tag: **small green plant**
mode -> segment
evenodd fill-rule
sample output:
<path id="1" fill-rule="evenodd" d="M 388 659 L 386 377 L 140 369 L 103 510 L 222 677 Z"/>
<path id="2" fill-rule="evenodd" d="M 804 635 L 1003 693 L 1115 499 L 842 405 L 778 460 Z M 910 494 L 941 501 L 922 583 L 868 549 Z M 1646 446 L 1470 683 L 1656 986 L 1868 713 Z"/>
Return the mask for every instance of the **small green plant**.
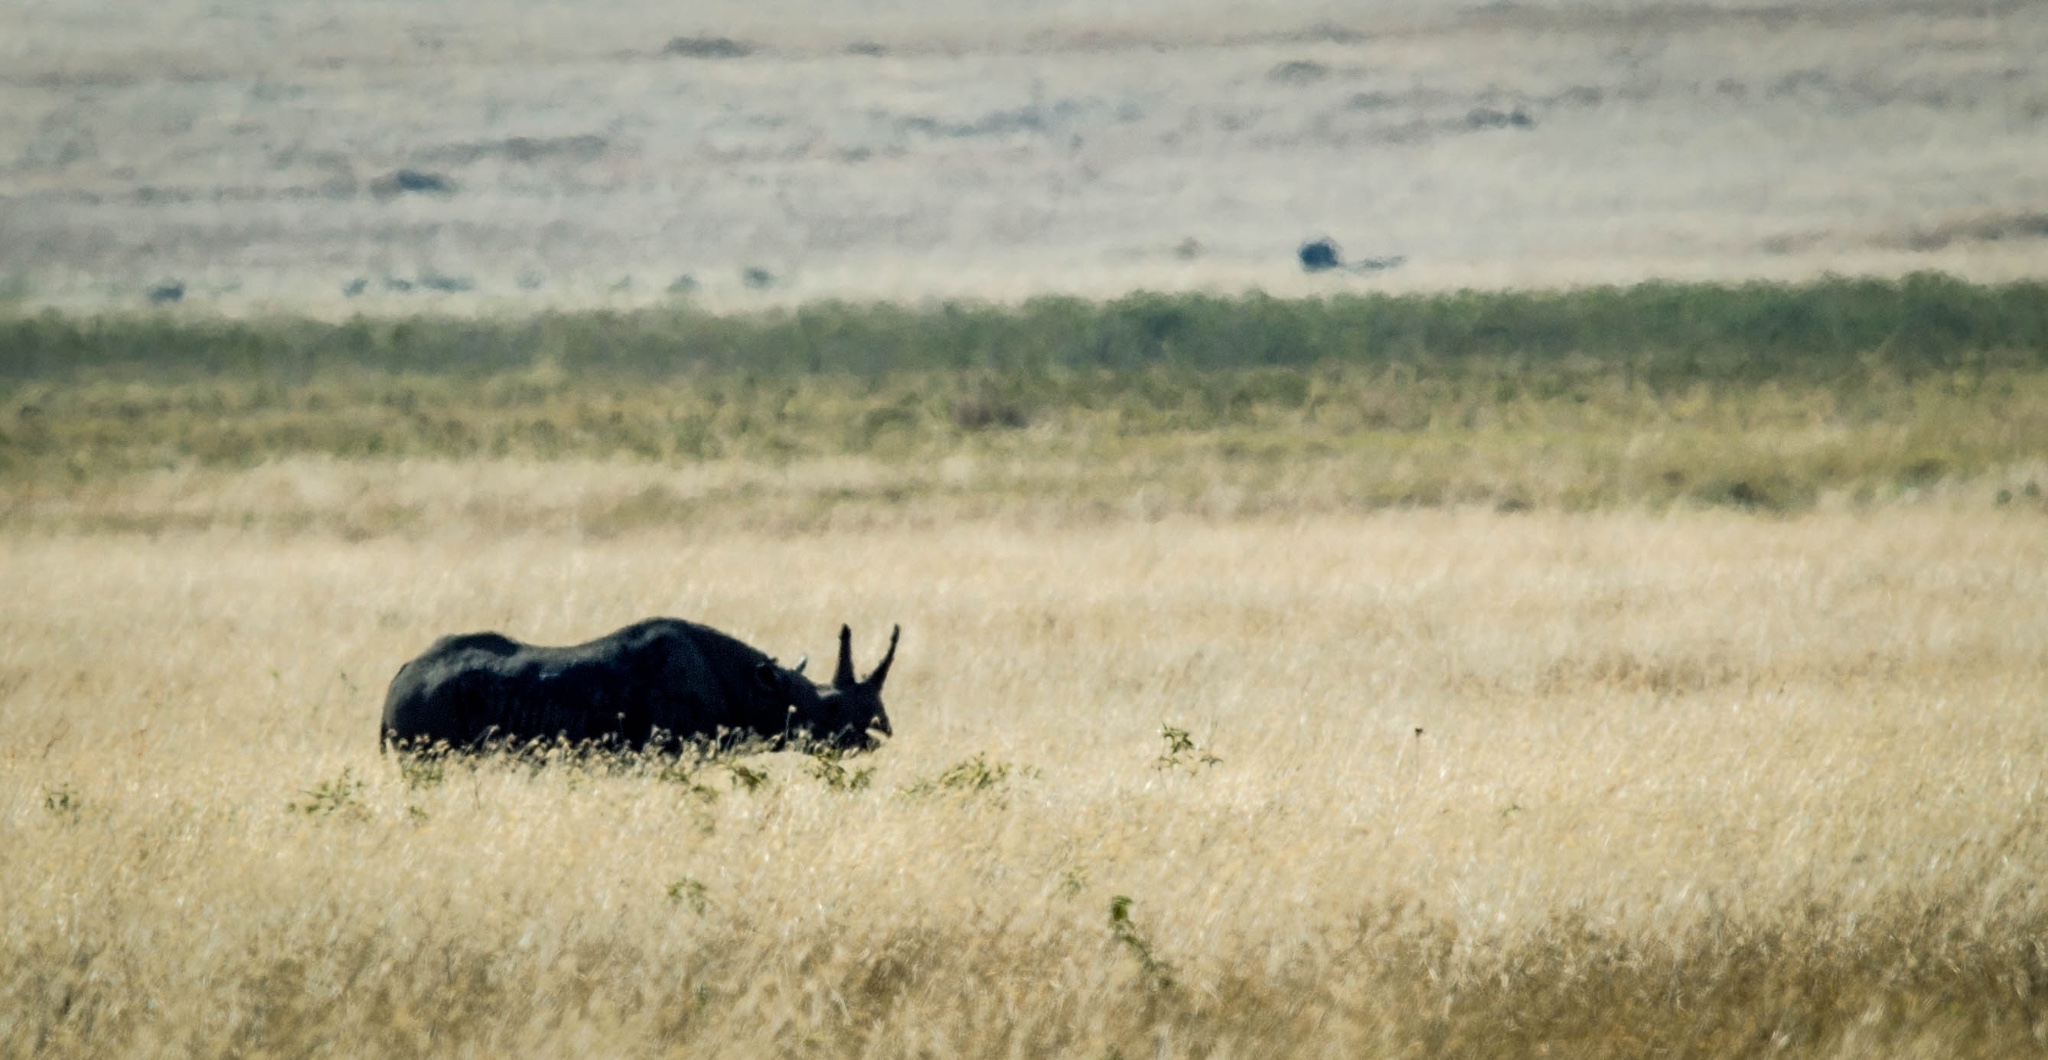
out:
<path id="1" fill-rule="evenodd" d="M 409 791 L 420 791 L 436 788 L 446 780 L 444 759 L 437 755 L 417 754 L 402 756 L 400 762 L 400 774 L 402 782 Z"/>
<path id="2" fill-rule="evenodd" d="M 954 764 L 935 776 L 921 779 L 902 789 L 905 795 L 922 796 L 949 792 L 971 794 L 995 791 L 1002 787 L 1016 768 L 1007 763 L 989 761 L 984 753 L 977 752 L 973 757 Z"/>
<path id="3" fill-rule="evenodd" d="M 666 888 L 666 897 L 674 904 L 687 906 L 694 912 L 701 915 L 706 912 L 709 906 L 707 886 L 700 881 L 686 877 L 669 884 Z"/>
<path id="4" fill-rule="evenodd" d="M 1116 895 L 1111 898 L 1109 914 L 1110 925 L 1113 937 L 1137 959 L 1149 985 L 1155 989 L 1169 988 L 1174 984 L 1170 967 L 1158 957 L 1151 944 L 1137 928 L 1129 915 L 1133 899 L 1124 895 Z"/>
<path id="5" fill-rule="evenodd" d="M 1158 771 L 1185 769 L 1192 772 L 1221 763 L 1221 759 L 1210 751 L 1197 745 L 1188 731 L 1162 722 L 1159 732 L 1166 747 L 1155 760 L 1154 768 Z"/>
<path id="6" fill-rule="evenodd" d="M 772 778 L 766 770 L 753 768 L 741 763 L 725 759 L 721 764 L 729 773 L 734 789 L 752 793 L 766 787 Z"/>
<path id="7" fill-rule="evenodd" d="M 1058 886 L 1059 892 L 1068 899 L 1078 897 L 1086 887 L 1088 876 L 1086 868 L 1082 866 L 1072 866 L 1062 873 Z"/>
<path id="8" fill-rule="evenodd" d="M 352 768 L 346 766 L 338 777 L 317 784 L 301 793 L 301 798 L 286 804 L 289 811 L 313 817 L 330 817 L 339 816 L 357 820 L 367 820 L 372 814 L 362 796 L 365 786 L 362 780 L 353 776 Z"/>
<path id="9" fill-rule="evenodd" d="M 844 754 L 835 748 L 819 748 L 811 751 L 807 772 L 833 791 L 850 792 L 863 790 L 869 787 L 872 781 L 873 767 L 848 769 L 842 760 Z"/>
<path id="10" fill-rule="evenodd" d="M 687 796 L 697 799 L 708 805 L 716 802 L 719 795 L 718 791 L 699 780 L 699 762 L 689 759 L 678 757 L 665 760 L 655 770 L 653 775 L 656 780 L 681 787 Z"/>
<path id="11" fill-rule="evenodd" d="M 75 823 L 83 811 L 83 799 L 75 789 L 68 783 L 44 790 L 43 807 L 53 815 Z"/>

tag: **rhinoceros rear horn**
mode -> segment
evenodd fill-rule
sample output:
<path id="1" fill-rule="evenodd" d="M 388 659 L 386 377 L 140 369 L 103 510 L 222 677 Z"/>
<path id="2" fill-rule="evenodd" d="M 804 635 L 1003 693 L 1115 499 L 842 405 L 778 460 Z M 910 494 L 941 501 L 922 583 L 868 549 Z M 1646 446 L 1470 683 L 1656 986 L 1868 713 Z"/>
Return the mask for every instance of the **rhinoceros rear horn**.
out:
<path id="1" fill-rule="evenodd" d="M 879 692 L 892 664 L 900 635 L 900 624 L 893 627 L 888 650 L 883 659 L 869 676 L 866 682 L 866 687 L 875 692 Z"/>
<path id="2" fill-rule="evenodd" d="M 851 654 L 851 636 L 850 627 L 843 624 L 839 636 L 839 648 L 838 659 L 833 678 L 833 685 L 837 688 L 850 688 L 857 684 Z"/>

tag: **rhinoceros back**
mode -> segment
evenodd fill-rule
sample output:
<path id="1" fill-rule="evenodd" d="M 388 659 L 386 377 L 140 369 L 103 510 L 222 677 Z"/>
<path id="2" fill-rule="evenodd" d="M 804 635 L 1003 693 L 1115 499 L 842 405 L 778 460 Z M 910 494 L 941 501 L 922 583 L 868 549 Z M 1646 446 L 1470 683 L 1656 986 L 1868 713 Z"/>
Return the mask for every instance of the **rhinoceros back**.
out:
<path id="1" fill-rule="evenodd" d="M 734 638 L 706 627 L 676 619 L 649 619 L 584 644 L 560 648 L 529 645 L 493 632 L 445 637 L 397 672 L 387 697 L 380 737 L 386 746 L 480 748 L 494 741 L 517 744 L 563 740 L 573 744 L 598 743 L 642 749 L 660 732 L 671 742 L 775 723 L 781 704 L 764 700 L 753 671 L 769 657 Z"/>

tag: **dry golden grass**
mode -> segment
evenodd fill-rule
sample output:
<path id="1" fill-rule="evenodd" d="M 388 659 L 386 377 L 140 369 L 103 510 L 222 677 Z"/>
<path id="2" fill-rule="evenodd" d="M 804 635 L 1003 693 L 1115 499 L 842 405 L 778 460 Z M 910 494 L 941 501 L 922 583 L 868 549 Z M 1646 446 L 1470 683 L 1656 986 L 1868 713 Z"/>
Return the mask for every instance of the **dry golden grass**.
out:
<path id="1" fill-rule="evenodd" d="M 1927 504 L 1775 519 L 1716 512 L 1503 515 L 1454 511 L 1048 527 L 949 518 L 824 535 L 490 533 L 461 527 L 358 541 L 271 532 L 7 537 L 0 559 L 0 1051 L 10 1055 L 1047 1056 L 2022 1055 L 2048 1048 L 2048 837 L 2040 797 L 2048 737 L 2048 540 L 2037 511 L 1947 511 Z M 491 763 L 406 772 L 374 750 L 383 681 L 438 633 L 493 627 L 544 642 L 586 638 L 652 612 L 706 619 L 785 657 L 826 654 L 842 620 L 869 661 L 890 621 L 906 626 L 889 698 L 899 738 L 842 774 L 790 754 L 678 769 Z M 1161 726 L 1184 730 L 1193 746 L 1174 756 Z"/>

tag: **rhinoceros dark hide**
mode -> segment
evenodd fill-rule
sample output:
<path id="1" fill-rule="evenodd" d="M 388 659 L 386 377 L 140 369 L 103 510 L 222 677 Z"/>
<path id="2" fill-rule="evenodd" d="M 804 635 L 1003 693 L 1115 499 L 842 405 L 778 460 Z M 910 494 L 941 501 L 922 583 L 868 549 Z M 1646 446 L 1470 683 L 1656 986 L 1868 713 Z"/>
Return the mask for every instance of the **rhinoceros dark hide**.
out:
<path id="1" fill-rule="evenodd" d="M 817 742 L 845 750 L 869 749 L 892 731 L 879 696 L 901 631 L 893 632 L 888 655 L 864 682 L 853 679 L 849 629 L 841 627 L 839 662 L 832 687 L 824 690 L 802 675 L 803 661 L 787 669 L 759 650 L 707 626 L 672 618 L 654 618 L 630 625 L 598 640 L 569 647 L 533 646 L 493 632 L 444 637 L 396 673 L 386 697 L 379 744 L 402 750 L 478 750 L 554 743 L 619 750 L 677 750 L 696 741 L 757 738 L 781 747 L 792 740 Z"/>

